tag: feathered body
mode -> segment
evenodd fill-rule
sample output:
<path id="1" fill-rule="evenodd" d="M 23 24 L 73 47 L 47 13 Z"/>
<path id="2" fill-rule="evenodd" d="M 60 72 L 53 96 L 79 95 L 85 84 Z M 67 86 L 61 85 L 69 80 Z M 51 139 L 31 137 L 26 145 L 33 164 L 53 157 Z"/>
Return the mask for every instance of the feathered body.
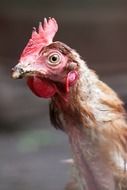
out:
<path id="1" fill-rule="evenodd" d="M 63 130 L 68 135 L 74 159 L 75 169 L 75 182 L 78 187 L 77 190 L 127 190 L 127 130 L 126 115 L 122 102 L 113 90 L 100 80 L 95 73 L 95 72 L 89 69 L 86 64 L 80 57 L 78 53 L 63 43 L 59 42 L 51 42 L 57 30 L 57 26 L 55 20 L 49 19 L 49 22 L 45 21 L 45 25 L 39 30 L 43 30 L 43 34 L 45 37 L 45 30 L 52 34 L 47 37 L 51 40 L 38 44 L 37 42 L 39 48 L 35 51 L 36 48 L 28 44 L 21 57 L 20 62 L 13 70 L 13 78 L 27 77 L 28 85 L 35 94 L 40 97 L 51 98 L 50 109 L 50 115 L 51 121 L 54 126 Z M 37 40 L 32 38 L 32 43 Z M 48 30 L 46 30 L 47 26 Z"/>

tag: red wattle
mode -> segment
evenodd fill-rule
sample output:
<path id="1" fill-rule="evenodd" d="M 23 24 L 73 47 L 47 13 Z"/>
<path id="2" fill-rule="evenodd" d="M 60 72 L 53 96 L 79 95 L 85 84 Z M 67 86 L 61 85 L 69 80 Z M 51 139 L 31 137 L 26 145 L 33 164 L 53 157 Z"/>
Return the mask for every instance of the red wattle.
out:
<path id="1" fill-rule="evenodd" d="M 43 79 L 36 77 L 31 77 L 27 79 L 27 83 L 29 87 L 35 95 L 39 96 L 40 97 L 46 98 L 50 98 L 55 95 L 56 91 L 57 91 L 56 87 L 54 83 L 45 79 Z"/>

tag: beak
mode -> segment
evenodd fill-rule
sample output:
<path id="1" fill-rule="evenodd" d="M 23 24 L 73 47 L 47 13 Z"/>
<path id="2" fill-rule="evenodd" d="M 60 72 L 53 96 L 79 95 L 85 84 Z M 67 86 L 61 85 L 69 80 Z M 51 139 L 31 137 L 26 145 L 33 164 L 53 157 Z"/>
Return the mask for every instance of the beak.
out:
<path id="1" fill-rule="evenodd" d="M 16 66 L 13 68 L 12 69 L 12 78 L 15 79 L 20 79 L 24 77 L 25 73 L 23 69 Z"/>
<path id="2" fill-rule="evenodd" d="M 33 64 L 22 63 L 18 63 L 12 70 L 12 78 L 15 79 L 20 79 L 27 76 L 31 76 L 35 75 L 33 76 L 37 75 L 43 77 L 45 76 L 45 71 L 38 67 L 38 69 L 35 64 L 31 65 Z"/>
<path id="3" fill-rule="evenodd" d="M 35 74 L 34 70 L 37 71 L 33 68 L 33 64 L 28 62 L 29 61 L 23 61 L 25 62 L 20 62 L 13 68 L 12 69 L 12 78 L 15 79 L 20 79 L 29 75 L 29 76 L 33 75 L 34 72 Z"/>

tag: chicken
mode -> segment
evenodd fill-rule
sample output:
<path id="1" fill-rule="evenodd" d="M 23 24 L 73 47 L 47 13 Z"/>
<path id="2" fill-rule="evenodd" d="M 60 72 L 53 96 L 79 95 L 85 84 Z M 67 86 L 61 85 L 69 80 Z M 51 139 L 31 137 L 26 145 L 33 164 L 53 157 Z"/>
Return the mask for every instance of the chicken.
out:
<path id="1" fill-rule="evenodd" d="M 39 24 L 38 32 L 34 27 L 31 38 L 22 53 L 18 64 L 13 68 L 12 75 L 13 79 L 17 79 L 25 77 L 27 80 L 27 84 L 34 94 L 42 98 L 51 98 L 50 109 L 50 113 L 51 123 L 58 129 L 62 129 L 67 134 L 72 151 L 74 162 L 74 175 L 73 180 L 78 190 L 127 190 L 127 130 L 126 115 L 122 102 L 114 91 L 98 78 L 98 77 L 93 70 L 89 69 L 85 62 L 76 51 L 72 49 L 63 43 L 58 41 L 53 42 L 53 39 L 58 29 L 57 21 L 50 17 L 48 20 L 44 18 L 44 23 Z"/>

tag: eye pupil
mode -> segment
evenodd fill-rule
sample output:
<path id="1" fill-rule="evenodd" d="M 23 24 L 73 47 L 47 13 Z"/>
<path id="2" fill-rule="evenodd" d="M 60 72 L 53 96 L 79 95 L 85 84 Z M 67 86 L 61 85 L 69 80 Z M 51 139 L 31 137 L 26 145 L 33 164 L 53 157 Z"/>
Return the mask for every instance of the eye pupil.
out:
<path id="1" fill-rule="evenodd" d="M 53 55 L 51 59 L 53 62 L 57 61 L 58 58 L 57 55 Z"/>

